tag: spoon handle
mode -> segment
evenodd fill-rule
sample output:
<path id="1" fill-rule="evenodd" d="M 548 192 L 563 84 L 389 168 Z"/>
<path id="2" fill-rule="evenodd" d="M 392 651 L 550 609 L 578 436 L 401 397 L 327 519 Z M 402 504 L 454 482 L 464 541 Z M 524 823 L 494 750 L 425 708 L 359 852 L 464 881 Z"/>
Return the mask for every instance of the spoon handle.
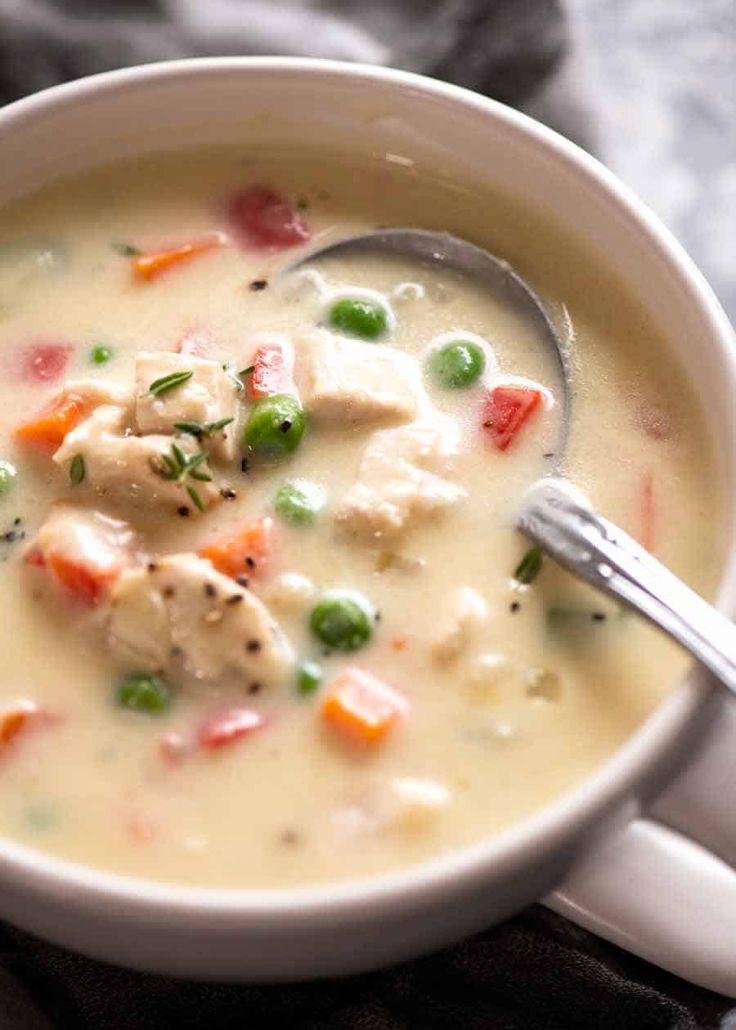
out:
<path id="1" fill-rule="evenodd" d="M 695 593 L 621 529 L 592 510 L 582 495 L 564 479 L 550 476 L 535 483 L 526 493 L 517 520 L 518 528 L 575 575 L 601 590 L 619 599 L 654 623 L 679 643 L 720 679 L 729 689 L 736 693 L 736 625 Z"/>

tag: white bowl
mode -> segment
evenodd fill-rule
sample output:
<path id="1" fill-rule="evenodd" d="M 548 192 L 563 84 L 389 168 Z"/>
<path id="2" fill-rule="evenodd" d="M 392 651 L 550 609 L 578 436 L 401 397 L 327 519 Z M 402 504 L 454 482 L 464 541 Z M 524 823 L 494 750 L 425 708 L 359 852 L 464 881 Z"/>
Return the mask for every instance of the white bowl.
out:
<path id="1" fill-rule="evenodd" d="M 708 986 L 736 995 L 736 876 L 723 860 L 639 814 L 697 750 L 697 767 L 666 793 L 659 809 L 670 824 L 700 838 L 731 863 L 736 859 L 736 818 L 725 803 L 735 784 L 730 754 L 735 709 L 701 675 L 694 675 L 667 698 L 650 718 L 596 774 L 528 820 L 499 836 L 418 866 L 371 880 L 280 891 L 191 888 L 123 878 L 56 859 L 6 840 L 0 840 L 0 913 L 15 924 L 93 956 L 139 968 L 214 979 L 291 979 L 352 972 L 405 959 L 478 930 L 558 888 L 548 903 L 632 950 Z M 606 169 L 568 141 L 517 112 L 461 89 L 414 75 L 377 68 L 308 60 L 244 58 L 172 62 L 101 75 L 39 94 L 0 110 L 0 203 L 61 175 L 142 152 L 198 143 L 277 143 L 369 146 L 374 152 L 398 154 L 444 175 L 478 178 L 526 197 L 606 255 L 683 356 L 699 356 L 689 364 L 717 442 L 720 473 L 732 509 L 736 476 L 736 364 L 730 327 L 703 278 L 666 230 Z M 732 537 L 725 561 L 719 603 L 731 611 L 736 601 L 736 537 Z"/>

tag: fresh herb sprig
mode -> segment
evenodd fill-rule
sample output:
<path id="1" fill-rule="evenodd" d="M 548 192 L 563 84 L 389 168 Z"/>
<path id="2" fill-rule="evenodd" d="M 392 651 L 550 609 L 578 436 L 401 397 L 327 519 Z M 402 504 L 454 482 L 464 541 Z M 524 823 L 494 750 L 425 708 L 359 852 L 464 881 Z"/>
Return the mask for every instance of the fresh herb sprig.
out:
<path id="1" fill-rule="evenodd" d="M 183 433 L 193 436 L 199 440 L 205 439 L 222 430 L 234 421 L 234 417 L 227 417 L 214 422 L 204 423 L 200 423 L 192 421 L 184 421 L 174 423 L 174 427 Z"/>
<path id="2" fill-rule="evenodd" d="M 76 454 L 73 458 L 70 465 L 69 473 L 72 486 L 76 486 L 82 483 L 86 476 L 86 463 L 83 454 Z"/>
<path id="3" fill-rule="evenodd" d="M 514 573 L 514 578 L 520 585 L 529 585 L 535 580 L 541 570 L 543 561 L 543 553 L 540 547 L 536 546 L 529 549 L 525 554 L 519 563 Z"/>
<path id="4" fill-rule="evenodd" d="M 128 257 L 134 257 L 140 255 L 140 249 L 126 242 L 116 241 L 111 244 L 112 249 L 121 256 Z"/>
<path id="5" fill-rule="evenodd" d="M 182 484 L 193 503 L 199 511 L 204 511 L 204 504 L 200 495 L 195 486 L 188 480 L 194 480 L 200 482 L 212 482 L 212 477 L 200 467 L 207 459 L 207 452 L 200 451 L 188 456 L 177 443 L 173 441 L 170 453 L 161 453 L 162 468 L 160 474 L 164 479 Z"/>
<path id="6" fill-rule="evenodd" d="M 244 385 L 239 375 L 231 365 L 225 363 L 221 366 L 223 370 L 229 378 L 235 387 L 237 391 L 243 391 Z"/>
<path id="7" fill-rule="evenodd" d="M 170 390 L 183 384 L 192 378 L 193 372 L 189 370 L 180 370 L 165 375 L 153 381 L 150 385 L 149 392 L 155 396 L 159 396 Z"/>

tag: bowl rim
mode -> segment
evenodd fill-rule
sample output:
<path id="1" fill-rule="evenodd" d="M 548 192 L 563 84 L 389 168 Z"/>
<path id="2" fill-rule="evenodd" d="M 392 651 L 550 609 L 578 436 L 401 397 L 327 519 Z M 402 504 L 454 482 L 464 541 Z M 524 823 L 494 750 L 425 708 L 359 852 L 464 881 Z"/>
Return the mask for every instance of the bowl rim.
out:
<path id="1" fill-rule="evenodd" d="M 581 782 L 514 825 L 494 835 L 415 864 L 371 876 L 332 882 L 280 888 L 209 887 L 153 880 L 104 871 L 0 837 L 0 880 L 22 879 L 26 889 L 65 896 L 92 905 L 98 900 L 122 902 L 127 910 L 187 917 L 208 915 L 233 926 L 249 915 L 268 925 L 310 923 L 316 918 L 374 911 L 377 905 L 388 911 L 427 899 L 444 886 L 471 887 L 515 866 L 535 852 L 549 851 L 615 804 L 627 798 L 638 783 L 644 782 L 660 758 L 677 743 L 716 689 L 713 683 L 696 669 L 670 693 L 612 755 Z M 280 77 L 344 80 L 414 92 L 478 112 L 545 150 L 547 158 L 570 167 L 589 186 L 603 193 L 655 248 L 706 323 L 714 345 L 722 351 L 736 391 L 736 361 L 732 329 L 710 286 L 674 236 L 629 188 L 595 158 L 573 142 L 521 112 L 465 88 L 411 72 L 365 64 L 309 58 L 271 57 L 207 57 L 158 62 L 102 73 L 50 88 L 16 101 L 0 110 L 0 138 L 41 117 L 93 97 L 117 94 L 162 81 L 271 74 Z M 736 535 L 731 534 L 717 598 L 718 607 L 731 613 L 736 610 Z"/>

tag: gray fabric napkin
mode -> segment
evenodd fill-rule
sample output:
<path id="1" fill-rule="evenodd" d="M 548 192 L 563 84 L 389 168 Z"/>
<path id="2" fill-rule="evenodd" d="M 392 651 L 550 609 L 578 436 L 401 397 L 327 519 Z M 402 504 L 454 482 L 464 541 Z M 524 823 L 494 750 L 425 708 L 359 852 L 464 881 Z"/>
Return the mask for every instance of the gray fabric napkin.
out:
<path id="1" fill-rule="evenodd" d="M 519 916 L 479 936 L 430 957 L 383 971 L 340 980 L 281 986 L 196 984 L 116 969 L 42 942 L 0 923 L 0 1030 L 153 1030 L 284 1026 L 308 1030 L 634 1030 L 736 1030 L 726 1000 L 688 985 L 604 943 L 535 905 Z M 594 111 L 559 0 L 245 0 L 0 0 L 0 104 L 65 80 L 107 69 L 161 59 L 208 54 L 296 54 L 389 64 L 448 79 L 526 109 L 592 150 L 596 147 Z"/>

